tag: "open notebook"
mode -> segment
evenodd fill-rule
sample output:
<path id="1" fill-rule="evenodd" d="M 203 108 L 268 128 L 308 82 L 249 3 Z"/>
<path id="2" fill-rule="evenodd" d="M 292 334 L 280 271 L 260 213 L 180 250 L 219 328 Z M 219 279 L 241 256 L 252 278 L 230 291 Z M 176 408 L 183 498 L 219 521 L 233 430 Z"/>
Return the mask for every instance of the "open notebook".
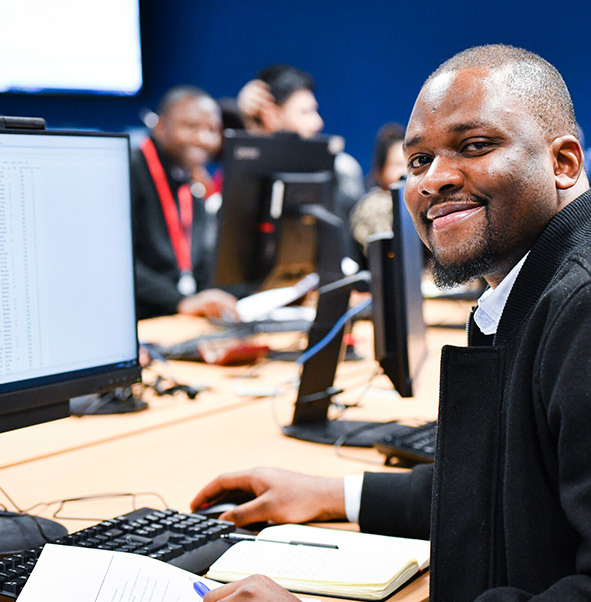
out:
<path id="1" fill-rule="evenodd" d="M 429 566 L 429 541 L 391 537 L 315 527 L 289 524 L 269 527 L 261 531 L 254 541 L 242 541 L 232 546 L 213 564 L 207 574 L 208 578 L 224 582 L 236 581 L 251 574 L 260 573 L 266 575 L 288 589 L 296 592 L 354 598 L 364 600 L 380 600 L 390 595 L 415 575 Z M 337 548 L 316 547 L 309 545 L 301 545 L 301 542 L 328 544 Z M 299 545 L 286 545 L 291 542 L 299 542 Z"/>

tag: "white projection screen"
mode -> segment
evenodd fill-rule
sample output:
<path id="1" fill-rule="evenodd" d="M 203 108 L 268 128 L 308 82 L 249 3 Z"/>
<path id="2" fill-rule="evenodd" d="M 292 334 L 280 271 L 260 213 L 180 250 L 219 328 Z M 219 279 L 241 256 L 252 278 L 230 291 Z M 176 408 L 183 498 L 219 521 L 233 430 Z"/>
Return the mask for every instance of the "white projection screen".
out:
<path id="1" fill-rule="evenodd" d="M 0 92 L 71 92 L 126 95 L 138 93 L 142 85 L 139 9 L 139 0 L 0 0 Z"/>

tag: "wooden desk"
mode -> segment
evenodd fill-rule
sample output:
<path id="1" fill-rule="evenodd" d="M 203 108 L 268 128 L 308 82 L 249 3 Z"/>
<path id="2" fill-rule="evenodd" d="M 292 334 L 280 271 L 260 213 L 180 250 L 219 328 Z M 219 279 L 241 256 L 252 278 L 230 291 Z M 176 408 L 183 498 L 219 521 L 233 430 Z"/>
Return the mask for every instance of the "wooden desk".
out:
<path id="1" fill-rule="evenodd" d="M 150 409 L 136 414 L 71 418 L 2 434 L 0 438 L 0 479 L 2 486 L 23 509 L 39 502 L 109 493 L 158 492 L 168 506 L 185 512 L 195 492 L 209 480 L 221 472 L 261 465 L 274 465 L 324 476 L 341 476 L 366 470 L 396 470 L 383 467 L 382 456 L 372 449 L 346 449 L 338 456 L 332 447 L 302 442 L 282 436 L 279 425 L 290 423 L 296 393 L 294 381 L 298 374 L 295 364 L 272 362 L 253 370 L 247 367 L 228 368 L 183 362 L 172 362 L 178 377 L 182 382 L 209 383 L 211 388 L 192 401 L 181 395 L 170 398 L 149 398 Z M 360 395 L 375 367 L 371 350 L 371 326 L 360 322 L 355 332 L 360 352 L 368 359 L 340 364 L 336 384 L 347 390 L 342 399 L 348 401 L 361 399 L 360 406 L 347 412 L 347 418 L 381 420 L 398 418 L 426 420 L 436 417 L 439 361 L 439 349 L 444 342 L 463 344 L 465 335 L 459 330 L 430 329 L 428 336 L 430 354 L 417 386 L 417 396 L 412 399 L 397 398 L 385 376 L 375 379 L 366 395 Z M 87 517 L 92 520 L 58 519 L 71 531 L 132 510 L 129 499 L 114 498 L 68 504 L 61 516 Z M 140 338 L 166 341 L 187 338 L 201 327 L 197 319 L 174 317 L 148 321 L 140 325 Z M 424 575 L 391 599 L 417 602 L 428 597 L 428 580 Z M 261 398 L 235 395 L 237 383 L 243 386 L 273 386 L 282 389 L 278 396 Z M 162 507 L 163 503 L 153 494 L 138 496 L 137 506 Z M 35 514 L 52 518 L 53 507 L 34 509 Z M 293 343 L 286 338 L 281 344 Z M 450 317 L 446 309 L 442 315 Z"/>

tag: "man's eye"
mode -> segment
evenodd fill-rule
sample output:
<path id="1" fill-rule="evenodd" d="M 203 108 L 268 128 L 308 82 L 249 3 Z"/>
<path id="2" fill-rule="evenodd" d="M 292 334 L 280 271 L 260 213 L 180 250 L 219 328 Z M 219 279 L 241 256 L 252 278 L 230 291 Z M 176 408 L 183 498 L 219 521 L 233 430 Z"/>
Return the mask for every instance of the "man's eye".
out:
<path id="1" fill-rule="evenodd" d="M 415 169 L 419 168 L 430 163 L 431 159 L 428 155 L 418 155 L 417 156 L 411 157 L 408 164 L 408 168 Z"/>
<path id="2" fill-rule="evenodd" d="M 489 149 L 494 144 L 492 142 L 484 140 L 480 140 L 478 141 L 472 141 L 464 145 L 463 152 L 477 152 Z"/>

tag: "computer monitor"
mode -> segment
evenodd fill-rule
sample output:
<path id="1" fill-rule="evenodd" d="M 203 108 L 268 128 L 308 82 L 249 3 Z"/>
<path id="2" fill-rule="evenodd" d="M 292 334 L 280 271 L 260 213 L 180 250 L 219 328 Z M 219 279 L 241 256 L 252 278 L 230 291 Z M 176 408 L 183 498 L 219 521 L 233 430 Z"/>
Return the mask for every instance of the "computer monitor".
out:
<path id="1" fill-rule="evenodd" d="M 397 182 L 391 188 L 393 207 L 393 232 L 376 234 L 368 239 L 368 262 L 372 276 L 372 291 L 373 301 L 372 316 L 374 328 L 374 343 L 375 357 L 401 397 L 411 397 L 413 393 L 413 379 L 418 372 L 427 354 L 425 338 L 425 323 L 423 317 L 423 298 L 421 287 L 424 248 L 402 199 L 403 182 Z"/>
<path id="2" fill-rule="evenodd" d="M 412 384 L 426 355 L 425 330 L 422 314 L 422 298 L 420 287 L 422 268 L 422 246 L 403 201 L 401 184 L 392 188 L 393 210 L 393 234 L 379 237 L 371 243 L 368 256 L 373 304 L 372 317 L 374 329 L 376 358 L 400 395 L 404 397 L 413 396 Z M 319 348 L 318 352 L 304 363 L 292 423 L 282 428 L 285 435 L 318 443 L 333 444 L 338 441 L 347 446 L 369 447 L 379 438 L 392 431 L 392 423 L 362 422 L 328 419 L 333 396 L 339 393 L 333 383 L 340 355 L 344 325 L 325 347 L 319 344 L 347 310 L 351 291 L 361 286 L 365 276 L 361 273 L 355 277 L 346 279 L 320 290 L 316 320 L 309 333 L 308 350 Z"/>
<path id="3" fill-rule="evenodd" d="M 129 141 L 127 136 L 72 132 L 29 131 L 16 129 L 0 131 L 0 433 L 69 415 L 69 398 L 135 382 L 140 378 L 135 312 L 129 165 Z"/>
<path id="4" fill-rule="evenodd" d="M 281 286 L 289 286 L 310 272 L 319 272 L 321 284 L 343 277 L 341 262 L 345 253 L 346 228 L 335 212 L 335 188 L 334 161 L 339 139 L 328 137 L 304 139 L 293 133 L 279 133 L 269 136 L 252 136 L 244 132 L 228 130 L 225 135 L 223 161 L 223 202 L 220 211 L 218 242 L 213 278 L 214 285 L 229 288 L 241 286 L 244 293 Z"/>
<path id="5" fill-rule="evenodd" d="M 140 377 L 135 311 L 130 190 L 130 157 L 128 136 L 123 135 L 35 130 L 44 126 L 43 120 L 0 119 L 3 128 L 0 132 L 0 433 L 65 417 L 70 414 L 69 398 L 137 382 Z M 0 553 L 31 548 L 67 533 L 62 526 L 46 519 L 4 511 L 0 515 Z"/>
<path id="6" fill-rule="evenodd" d="M 140 31 L 140 0 L 102 0 L 100 13 L 91 13 L 92 4 L 88 2 L 55 2 L 51 7 L 43 0 L 29 0 L 25 2 L 12 2 L 3 5 L 3 22 L 24 25 L 4 28 L 0 41 L 0 51 L 3 67 L 0 73 L 0 92 L 36 93 L 68 93 L 132 95 L 137 93 L 142 85 L 142 65 Z"/>

